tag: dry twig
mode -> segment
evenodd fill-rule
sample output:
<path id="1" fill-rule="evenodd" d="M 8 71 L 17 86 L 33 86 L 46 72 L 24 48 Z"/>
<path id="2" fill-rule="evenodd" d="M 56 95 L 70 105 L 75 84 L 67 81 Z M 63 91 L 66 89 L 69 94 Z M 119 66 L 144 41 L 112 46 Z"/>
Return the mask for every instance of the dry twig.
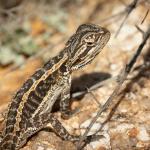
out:
<path id="1" fill-rule="evenodd" d="M 149 11 L 149 9 L 148 9 L 142 21 L 141 20 L 141 24 L 143 24 L 145 20 L 148 15 Z"/>
<path id="2" fill-rule="evenodd" d="M 127 19 L 133 10 L 136 8 L 138 0 L 134 0 L 133 2 L 126 7 L 125 12 L 127 12 L 127 13 L 122 22 L 117 31 L 115 35 L 115 37 L 117 37 L 119 33 L 121 30 L 121 29 L 125 23 Z"/>
<path id="3" fill-rule="evenodd" d="M 115 76 L 110 78 L 109 78 L 103 81 L 101 81 L 97 83 L 89 88 L 88 87 L 88 91 L 84 91 L 76 92 L 71 95 L 72 98 L 75 98 L 83 95 L 89 92 L 89 91 L 93 91 L 105 85 L 114 81 L 117 81 L 117 76 Z"/>

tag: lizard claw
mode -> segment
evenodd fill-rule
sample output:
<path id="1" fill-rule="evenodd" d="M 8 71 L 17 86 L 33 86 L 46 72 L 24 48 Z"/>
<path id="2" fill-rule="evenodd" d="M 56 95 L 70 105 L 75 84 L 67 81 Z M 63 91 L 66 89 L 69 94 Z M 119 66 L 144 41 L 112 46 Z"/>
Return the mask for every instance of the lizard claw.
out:
<path id="1" fill-rule="evenodd" d="M 61 116 L 63 119 L 68 119 L 74 116 L 78 113 L 80 112 L 80 108 L 76 108 L 76 109 L 62 113 Z"/>

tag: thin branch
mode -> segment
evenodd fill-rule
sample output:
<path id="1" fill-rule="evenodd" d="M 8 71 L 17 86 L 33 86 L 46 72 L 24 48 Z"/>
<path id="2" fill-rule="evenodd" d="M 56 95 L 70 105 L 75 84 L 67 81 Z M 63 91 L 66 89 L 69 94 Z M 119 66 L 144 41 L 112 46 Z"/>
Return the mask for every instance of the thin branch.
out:
<path id="1" fill-rule="evenodd" d="M 143 24 L 145 20 L 148 15 L 149 11 L 149 9 L 148 9 L 142 21 L 141 20 L 141 24 Z"/>
<path id="2" fill-rule="evenodd" d="M 100 22 L 105 22 L 109 20 L 111 20 L 120 16 L 124 14 L 125 12 L 125 10 L 119 12 L 115 14 L 113 14 L 113 15 L 99 21 Z"/>
<path id="3" fill-rule="evenodd" d="M 117 78 L 119 77 L 115 76 L 113 77 L 112 77 L 103 81 L 101 81 L 97 83 L 89 88 L 88 89 L 89 91 L 93 91 L 111 82 L 116 81 L 117 81 Z M 81 96 L 87 93 L 87 91 L 80 91 L 82 92 L 77 92 L 72 94 L 71 97 L 74 98 Z"/>
<path id="4" fill-rule="evenodd" d="M 122 23 L 121 22 L 122 26 L 121 24 L 122 27 L 130 13 L 134 10 L 132 9 L 135 9 L 137 5 L 141 4 L 141 2 L 137 3 L 138 1 L 139 0 L 134 0 L 131 4 L 127 5 L 125 9 L 124 10 L 117 13 L 111 16 L 104 19 L 100 20 L 100 22 L 105 22 L 109 20 L 111 20 L 120 16 L 126 13 L 127 13 L 127 14 L 124 19 Z M 120 30 L 119 28 L 118 30 Z"/>
<path id="5" fill-rule="evenodd" d="M 101 104 L 100 103 L 92 91 L 91 91 L 87 88 L 88 93 L 92 96 L 95 101 L 99 106 L 100 108 Z"/>
<path id="6" fill-rule="evenodd" d="M 108 109 L 111 104 L 113 100 L 118 94 L 119 93 L 120 93 L 122 85 L 127 77 L 132 68 L 141 52 L 143 48 L 150 36 L 150 25 L 148 29 L 146 32 L 143 40 L 136 51 L 132 58 L 131 58 L 129 62 L 119 74 L 118 77 L 119 81 L 117 86 L 113 92 L 105 103 L 99 110 L 96 115 L 92 120 L 89 126 L 83 135 L 80 139 L 80 140 L 77 146 L 78 148 L 78 150 L 80 150 L 82 141 L 85 140 L 87 135 L 94 124 L 102 113 Z"/>
<path id="7" fill-rule="evenodd" d="M 144 31 L 137 25 L 134 26 L 136 27 L 138 31 L 142 33 L 142 35 L 144 35 Z"/>
<path id="8" fill-rule="evenodd" d="M 132 3 L 127 6 L 125 10 L 127 13 L 120 26 L 119 27 L 119 28 L 116 33 L 115 36 L 116 37 L 117 37 L 119 33 L 121 30 L 121 29 L 125 23 L 127 19 L 133 10 L 136 8 L 138 0 L 134 0 Z"/>

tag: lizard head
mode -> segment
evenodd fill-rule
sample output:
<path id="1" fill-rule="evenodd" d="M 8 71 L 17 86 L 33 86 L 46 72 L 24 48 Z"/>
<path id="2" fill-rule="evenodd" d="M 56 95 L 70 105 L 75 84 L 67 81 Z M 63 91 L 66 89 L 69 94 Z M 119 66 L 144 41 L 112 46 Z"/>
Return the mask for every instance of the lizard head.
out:
<path id="1" fill-rule="evenodd" d="M 110 37 L 110 32 L 106 29 L 97 25 L 91 24 L 84 24 L 79 26 L 75 34 L 70 38 L 66 44 L 66 47 L 69 59 L 69 63 L 71 70 L 75 70 L 81 68 L 86 65 L 90 63 L 95 57 L 96 55 L 100 53 L 101 49 L 105 46 L 108 41 Z"/>

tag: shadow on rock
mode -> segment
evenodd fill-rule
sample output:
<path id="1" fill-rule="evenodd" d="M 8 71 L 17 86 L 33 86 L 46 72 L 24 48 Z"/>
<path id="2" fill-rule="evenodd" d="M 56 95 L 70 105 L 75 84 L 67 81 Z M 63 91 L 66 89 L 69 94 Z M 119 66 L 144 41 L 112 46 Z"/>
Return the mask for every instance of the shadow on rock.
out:
<path id="1" fill-rule="evenodd" d="M 87 88 L 89 88 L 96 84 L 101 82 L 111 77 L 111 74 L 103 72 L 95 72 L 93 73 L 87 74 L 83 74 L 81 77 L 73 79 L 72 82 L 71 90 L 71 94 L 78 92 L 87 91 Z M 78 99 L 82 98 L 83 96 L 82 97 L 78 97 Z"/>

